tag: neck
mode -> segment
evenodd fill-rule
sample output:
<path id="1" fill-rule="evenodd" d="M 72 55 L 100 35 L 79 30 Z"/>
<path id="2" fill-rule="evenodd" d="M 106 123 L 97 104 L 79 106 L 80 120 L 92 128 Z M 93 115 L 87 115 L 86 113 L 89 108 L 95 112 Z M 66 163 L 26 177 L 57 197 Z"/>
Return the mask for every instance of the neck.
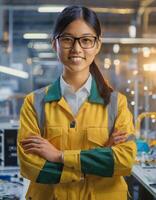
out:
<path id="1" fill-rule="evenodd" d="M 72 73 L 68 72 L 67 74 L 64 70 L 62 77 L 63 75 L 63 78 L 68 84 L 72 86 L 73 90 L 76 91 L 81 87 L 82 87 L 82 86 L 87 80 L 89 76 L 89 71 L 85 73 L 85 71 L 82 75 L 82 73 Z"/>

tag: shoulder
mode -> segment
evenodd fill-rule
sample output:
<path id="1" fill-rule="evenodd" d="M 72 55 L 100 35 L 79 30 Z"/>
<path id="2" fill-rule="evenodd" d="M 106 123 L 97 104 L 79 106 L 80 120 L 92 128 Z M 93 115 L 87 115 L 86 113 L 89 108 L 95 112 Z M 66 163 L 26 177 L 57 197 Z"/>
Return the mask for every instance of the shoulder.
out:
<path id="1" fill-rule="evenodd" d="M 122 93 L 117 91 L 113 91 L 111 94 L 111 101 L 110 99 L 111 102 L 111 106 L 112 104 L 115 105 L 113 104 L 117 105 L 118 108 L 123 106 L 127 106 L 127 97 L 123 94 Z"/>
<path id="2" fill-rule="evenodd" d="M 127 101 L 127 97 L 123 94 L 121 92 L 117 91 L 114 90 L 111 94 L 111 97 L 112 99 L 115 98 L 117 99 L 118 103 L 122 101 Z"/>
<path id="3" fill-rule="evenodd" d="M 29 103 L 33 104 L 34 102 L 35 97 L 40 95 L 44 95 L 43 96 L 47 93 L 48 89 L 51 85 L 50 85 L 43 87 L 33 91 L 29 93 L 25 96 L 24 103 Z"/>
<path id="4" fill-rule="evenodd" d="M 121 101 L 127 101 L 127 97 L 125 95 L 120 92 L 118 92 L 118 99 L 119 103 Z"/>
<path id="5" fill-rule="evenodd" d="M 117 102 L 118 110 L 123 110 L 124 108 L 127 109 L 128 108 L 128 104 L 127 97 L 123 94 L 119 92 L 118 93 L 118 97 Z"/>

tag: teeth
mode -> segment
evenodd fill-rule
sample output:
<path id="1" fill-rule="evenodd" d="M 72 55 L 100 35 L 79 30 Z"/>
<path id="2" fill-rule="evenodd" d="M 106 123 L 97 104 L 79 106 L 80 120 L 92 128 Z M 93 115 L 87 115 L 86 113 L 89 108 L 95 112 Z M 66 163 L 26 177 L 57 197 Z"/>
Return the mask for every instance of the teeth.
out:
<path id="1" fill-rule="evenodd" d="M 75 62 L 78 62 L 82 60 L 82 58 L 78 57 L 71 57 L 70 59 Z"/>

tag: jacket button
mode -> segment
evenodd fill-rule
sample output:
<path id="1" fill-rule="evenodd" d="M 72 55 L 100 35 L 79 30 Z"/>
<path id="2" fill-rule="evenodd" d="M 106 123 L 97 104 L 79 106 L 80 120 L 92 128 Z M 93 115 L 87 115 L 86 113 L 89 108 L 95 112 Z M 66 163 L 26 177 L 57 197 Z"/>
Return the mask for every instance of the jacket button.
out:
<path id="1" fill-rule="evenodd" d="M 71 121 L 70 124 L 70 128 L 75 128 L 76 124 L 76 122 L 75 121 Z"/>

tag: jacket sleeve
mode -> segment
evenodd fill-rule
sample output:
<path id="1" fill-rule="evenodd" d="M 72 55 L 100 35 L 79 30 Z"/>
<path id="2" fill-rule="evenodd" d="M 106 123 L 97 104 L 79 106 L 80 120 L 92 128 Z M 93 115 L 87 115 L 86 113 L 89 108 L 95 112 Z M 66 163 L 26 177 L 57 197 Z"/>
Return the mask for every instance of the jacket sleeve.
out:
<path id="1" fill-rule="evenodd" d="M 64 167 L 63 169 L 63 163 L 56 163 L 50 162 L 36 155 L 32 154 L 26 154 L 23 149 L 20 142 L 23 139 L 31 135 L 41 135 L 40 130 L 38 126 L 36 113 L 35 112 L 33 105 L 33 93 L 32 93 L 26 97 L 22 106 L 20 116 L 20 124 L 17 141 L 18 157 L 19 158 L 20 170 L 22 176 L 34 182 L 42 183 L 47 184 L 55 184 L 60 182 L 60 178 L 63 170 L 65 174 L 69 174 L 65 172 L 67 170 L 68 172 L 68 168 Z M 70 172 L 71 176 L 65 176 L 61 181 L 64 182 L 75 180 L 79 180 L 81 177 L 81 172 L 79 171 L 73 171 L 72 173 Z"/>
<path id="2" fill-rule="evenodd" d="M 137 150 L 135 140 L 135 132 L 133 124 L 133 118 L 131 113 L 128 108 L 127 104 L 127 100 L 126 97 L 120 94 L 119 96 L 118 103 L 118 116 L 115 124 L 115 128 L 119 130 L 121 130 L 127 132 L 127 142 L 123 143 L 117 145 L 112 147 L 113 152 L 114 156 L 114 175 L 124 175 L 122 176 L 130 175 L 133 164 L 134 164 Z"/>
<path id="3" fill-rule="evenodd" d="M 115 128 L 122 131 L 126 131 L 127 133 L 127 141 L 123 143 L 121 143 L 111 148 L 108 147 L 104 148 L 97 148 L 89 150 L 82 150 L 79 155 L 76 151 L 68 151 L 68 150 L 64 152 L 64 165 L 73 169 L 77 169 L 81 168 L 81 171 L 86 174 L 90 174 L 95 175 L 106 177 L 118 176 L 122 176 L 129 175 L 131 172 L 132 166 L 134 162 L 136 154 L 136 145 L 134 139 L 135 138 L 134 133 L 133 121 L 132 116 L 128 108 L 127 103 L 126 97 L 120 94 L 119 93 L 118 100 L 118 113 L 117 118 L 115 124 Z"/>

